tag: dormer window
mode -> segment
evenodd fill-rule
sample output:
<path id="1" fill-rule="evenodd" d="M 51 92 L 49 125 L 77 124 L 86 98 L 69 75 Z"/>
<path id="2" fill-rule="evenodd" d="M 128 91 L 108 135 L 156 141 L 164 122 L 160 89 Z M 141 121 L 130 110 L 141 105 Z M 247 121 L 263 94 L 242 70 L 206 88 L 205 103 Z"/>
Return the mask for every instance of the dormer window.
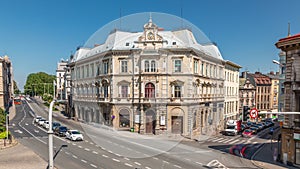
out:
<path id="1" fill-rule="evenodd" d="M 172 42 L 172 45 L 176 45 L 176 42 Z"/>
<path id="2" fill-rule="evenodd" d="M 127 41 L 126 46 L 129 46 L 129 43 Z"/>

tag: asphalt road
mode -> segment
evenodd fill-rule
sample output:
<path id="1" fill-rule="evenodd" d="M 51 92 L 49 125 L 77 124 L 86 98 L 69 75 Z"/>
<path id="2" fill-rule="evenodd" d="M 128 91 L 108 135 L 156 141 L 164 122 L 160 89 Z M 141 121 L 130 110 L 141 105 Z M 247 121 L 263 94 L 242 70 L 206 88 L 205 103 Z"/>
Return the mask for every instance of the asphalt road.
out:
<path id="1" fill-rule="evenodd" d="M 250 160 L 229 154 L 228 151 L 228 143 L 215 142 L 211 141 L 203 142 L 190 141 L 178 139 L 169 139 L 165 137 L 157 136 L 148 136 L 131 133 L 127 131 L 117 131 L 98 125 L 89 125 L 73 121 L 58 114 L 54 115 L 54 121 L 58 121 L 69 128 L 74 129 L 78 129 L 84 133 L 84 141 L 77 142 L 73 142 L 62 137 L 54 136 L 54 145 L 55 153 L 54 165 L 60 169 L 83 168 L 87 169 L 104 168 L 110 169 L 137 168 L 155 169 L 159 168 L 164 169 L 185 168 L 189 169 L 198 168 L 211 168 L 215 167 L 232 168 L 256 168 L 252 164 Z M 48 162 L 48 139 L 46 130 L 32 122 L 35 115 L 40 115 L 47 118 L 47 110 L 42 106 L 32 101 L 28 101 L 16 106 L 16 116 L 11 122 L 11 129 L 12 133 L 21 143 L 34 151 Z M 62 145 L 67 145 L 67 147 L 62 147 Z"/>

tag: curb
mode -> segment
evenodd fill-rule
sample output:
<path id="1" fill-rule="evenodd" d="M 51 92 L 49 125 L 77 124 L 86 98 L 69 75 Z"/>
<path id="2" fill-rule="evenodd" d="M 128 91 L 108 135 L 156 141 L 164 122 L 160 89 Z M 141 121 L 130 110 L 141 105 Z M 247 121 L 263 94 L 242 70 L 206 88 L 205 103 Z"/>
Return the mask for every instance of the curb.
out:
<path id="1" fill-rule="evenodd" d="M 13 139 L 12 143 L 6 146 L 0 146 L 0 151 L 3 150 L 11 148 L 19 144 L 19 142 L 15 139 Z"/>

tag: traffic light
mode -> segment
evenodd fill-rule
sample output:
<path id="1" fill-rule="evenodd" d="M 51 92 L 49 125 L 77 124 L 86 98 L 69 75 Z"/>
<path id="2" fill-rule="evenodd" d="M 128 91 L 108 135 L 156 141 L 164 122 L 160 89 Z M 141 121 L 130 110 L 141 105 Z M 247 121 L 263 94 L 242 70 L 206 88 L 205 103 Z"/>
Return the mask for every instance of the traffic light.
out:
<path id="1" fill-rule="evenodd" d="M 249 112 L 250 108 L 247 106 L 243 106 L 243 121 L 248 121 L 249 117 Z"/>

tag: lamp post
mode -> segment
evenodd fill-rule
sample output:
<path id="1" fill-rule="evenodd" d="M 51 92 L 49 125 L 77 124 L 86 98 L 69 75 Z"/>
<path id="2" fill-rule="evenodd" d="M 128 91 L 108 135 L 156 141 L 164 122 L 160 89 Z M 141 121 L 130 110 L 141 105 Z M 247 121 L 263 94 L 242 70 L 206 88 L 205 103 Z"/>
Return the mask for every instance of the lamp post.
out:
<path id="1" fill-rule="evenodd" d="M 49 124 L 49 128 L 47 134 L 48 132 L 48 152 L 49 156 L 48 165 L 48 169 L 52 169 L 54 168 L 54 164 L 53 159 L 54 159 L 53 154 L 53 138 L 52 121 L 52 114 L 53 106 L 55 102 L 65 102 L 65 100 L 58 100 L 58 101 L 55 99 L 51 101 L 49 108 L 49 113 L 48 118 Z"/>
<path id="2" fill-rule="evenodd" d="M 48 119 L 49 123 L 48 136 L 48 142 L 49 154 L 48 169 L 52 169 L 54 168 L 53 159 L 53 137 L 52 122 L 52 112 L 53 106 L 56 101 L 57 100 L 52 100 L 54 101 L 51 101 L 49 108 L 49 114 Z"/>

